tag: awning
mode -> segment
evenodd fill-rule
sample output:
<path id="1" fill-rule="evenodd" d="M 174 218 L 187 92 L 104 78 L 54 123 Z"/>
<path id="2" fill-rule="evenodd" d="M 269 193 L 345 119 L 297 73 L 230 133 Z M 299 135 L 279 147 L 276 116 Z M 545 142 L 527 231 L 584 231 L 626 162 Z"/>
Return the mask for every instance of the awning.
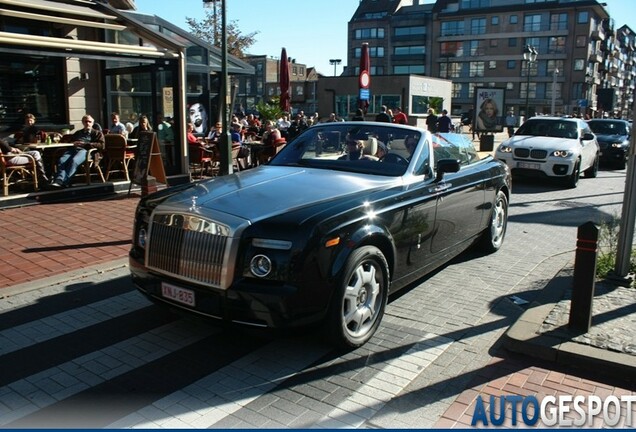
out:
<path id="1" fill-rule="evenodd" d="M 184 47 L 163 35 L 147 28 L 141 23 L 125 15 L 120 11 L 104 3 L 79 0 L 54 1 L 50 0 L 0 0 L 0 18 L 4 17 L 51 23 L 61 26 L 63 34 L 65 26 L 70 31 L 67 36 L 58 35 L 54 36 L 33 35 L 8 31 L 0 31 L 0 52 L 15 52 L 16 48 L 25 54 L 41 53 L 43 51 L 60 55 L 82 57 L 87 54 L 93 57 L 103 55 L 104 59 L 114 57 L 144 60 L 153 59 L 177 59 Z M 143 40 L 144 45 L 107 42 L 84 36 L 96 34 L 92 29 L 101 29 L 115 33 L 127 31 L 137 36 L 137 40 Z M 124 41 L 131 38 L 119 38 Z"/>

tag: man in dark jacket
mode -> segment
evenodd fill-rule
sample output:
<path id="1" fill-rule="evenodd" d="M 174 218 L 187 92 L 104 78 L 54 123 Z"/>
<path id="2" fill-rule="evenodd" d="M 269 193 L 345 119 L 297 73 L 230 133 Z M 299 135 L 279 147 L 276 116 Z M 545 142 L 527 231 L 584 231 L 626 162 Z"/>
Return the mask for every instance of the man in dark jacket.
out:
<path id="1" fill-rule="evenodd" d="M 51 186 L 55 188 L 67 187 L 71 182 L 73 176 L 79 167 L 86 161 L 87 153 L 90 149 L 95 148 L 99 150 L 103 150 L 105 141 L 103 133 L 93 128 L 94 119 L 89 114 L 82 117 L 83 128 L 75 132 L 72 139 L 75 146 L 68 150 L 60 157 L 56 176 Z"/>
<path id="2" fill-rule="evenodd" d="M 387 112 L 387 107 L 384 105 L 382 105 L 380 113 L 376 115 L 375 121 L 378 122 L 382 122 L 391 123 L 392 119 L 391 118 Z"/>

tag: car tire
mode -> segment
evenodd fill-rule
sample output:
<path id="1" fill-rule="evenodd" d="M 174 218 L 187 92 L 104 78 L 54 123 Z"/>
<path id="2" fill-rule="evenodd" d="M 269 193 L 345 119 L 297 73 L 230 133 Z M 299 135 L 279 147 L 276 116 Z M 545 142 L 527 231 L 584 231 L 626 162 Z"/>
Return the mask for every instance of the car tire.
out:
<path id="1" fill-rule="evenodd" d="M 584 174 L 586 178 L 596 178 L 598 174 L 599 164 L 599 157 L 597 154 L 593 163 L 588 169 L 584 171 Z"/>
<path id="2" fill-rule="evenodd" d="M 499 250 L 502 246 L 507 228 L 508 206 L 508 199 L 503 191 L 498 191 L 491 213 L 488 228 L 483 232 L 481 240 L 481 250 L 486 253 L 493 253 Z"/>
<path id="3" fill-rule="evenodd" d="M 330 310 L 327 319 L 328 339 L 339 348 L 354 349 L 363 345 L 373 336 L 381 322 L 387 302 L 389 282 L 389 269 L 386 259 L 380 250 L 373 246 L 363 246 L 353 251 L 348 259 L 342 274 L 342 278 L 331 302 Z"/>
<path id="4" fill-rule="evenodd" d="M 580 160 L 577 160 L 577 161 L 573 169 L 573 171 L 571 175 L 566 178 L 566 183 L 567 187 L 571 188 L 575 188 L 577 187 L 580 176 Z"/>

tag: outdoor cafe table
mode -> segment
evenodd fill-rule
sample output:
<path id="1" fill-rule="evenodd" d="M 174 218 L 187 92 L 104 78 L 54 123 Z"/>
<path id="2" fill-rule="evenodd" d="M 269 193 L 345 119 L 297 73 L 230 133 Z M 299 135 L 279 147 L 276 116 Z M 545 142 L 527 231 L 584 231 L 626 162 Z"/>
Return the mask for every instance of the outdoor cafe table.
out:
<path id="1" fill-rule="evenodd" d="M 50 144 L 42 143 L 34 143 L 17 145 L 17 147 L 23 151 L 28 150 L 38 150 L 42 154 L 43 162 L 47 175 L 52 175 L 52 167 L 55 162 L 52 158 L 54 157 L 56 150 L 68 147 L 72 147 L 75 145 L 72 143 L 56 143 L 54 142 Z"/>

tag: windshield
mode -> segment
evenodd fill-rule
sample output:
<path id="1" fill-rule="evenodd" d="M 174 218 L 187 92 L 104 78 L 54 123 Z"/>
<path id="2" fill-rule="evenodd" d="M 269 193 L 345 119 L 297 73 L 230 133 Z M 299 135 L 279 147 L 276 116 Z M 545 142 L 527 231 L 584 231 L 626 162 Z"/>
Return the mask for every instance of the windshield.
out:
<path id="1" fill-rule="evenodd" d="M 625 123 L 617 121 L 618 122 L 610 121 L 595 121 L 593 120 L 589 122 L 590 129 L 596 134 L 605 135 L 627 135 L 626 127 Z"/>
<path id="2" fill-rule="evenodd" d="M 578 130 L 577 125 L 574 121 L 560 120 L 538 119 L 530 119 L 521 126 L 515 133 L 515 135 L 544 136 L 561 138 L 576 139 L 578 138 Z"/>
<path id="3" fill-rule="evenodd" d="M 279 166 L 304 166 L 314 168 L 335 170 L 386 176 L 402 176 L 408 171 L 418 174 L 423 174 L 430 170 L 429 165 L 430 152 L 428 144 L 422 137 L 426 136 L 419 130 L 411 127 L 403 127 L 371 122 L 335 122 L 319 124 L 308 129 L 284 147 L 268 164 Z"/>

